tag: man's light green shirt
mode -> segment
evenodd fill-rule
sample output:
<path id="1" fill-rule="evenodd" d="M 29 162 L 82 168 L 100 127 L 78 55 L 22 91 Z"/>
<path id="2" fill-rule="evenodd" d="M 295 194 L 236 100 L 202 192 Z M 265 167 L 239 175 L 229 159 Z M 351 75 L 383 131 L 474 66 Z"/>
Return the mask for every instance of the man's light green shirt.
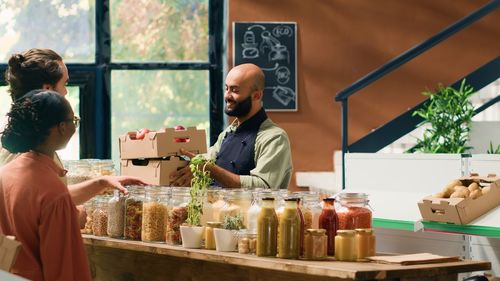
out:
<path id="1" fill-rule="evenodd" d="M 255 168 L 250 171 L 250 175 L 240 175 L 241 188 L 258 188 L 287 189 L 291 179 L 292 171 L 292 164 L 290 144 L 286 132 L 280 128 L 268 118 L 261 125 L 256 136 L 254 152 L 254 156 Z M 236 120 L 220 134 L 216 143 L 209 149 L 207 154 L 209 158 L 215 161 L 216 157 L 220 150 L 224 137 L 227 132 L 234 132 L 238 126 Z"/>

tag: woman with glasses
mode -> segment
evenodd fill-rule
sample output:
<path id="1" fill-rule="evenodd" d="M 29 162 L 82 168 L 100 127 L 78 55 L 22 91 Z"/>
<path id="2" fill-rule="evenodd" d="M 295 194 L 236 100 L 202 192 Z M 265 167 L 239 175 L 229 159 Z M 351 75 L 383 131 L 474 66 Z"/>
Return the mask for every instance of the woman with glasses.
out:
<path id="1" fill-rule="evenodd" d="M 1 135 L 2 144 L 9 152 L 18 154 L 16 158 L 0 169 L 0 232 L 7 235 L 14 235 L 23 245 L 11 272 L 31 280 L 91 280 L 89 267 L 79 227 L 76 207 L 68 190 L 60 179 L 67 172 L 54 162 L 54 158 L 56 151 L 65 147 L 74 133 L 79 120 L 74 114 L 68 101 L 61 95 L 53 91 L 34 90 L 16 100 L 8 114 L 8 122 Z"/>
<path id="2" fill-rule="evenodd" d="M 5 77 L 9 87 L 9 91 L 13 102 L 19 99 L 28 92 L 37 89 L 50 90 L 55 92 L 62 96 L 67 94 L 66 86 L 69 79 L 68 70 L 60 55 L 49 49 L 38 49 L 34 48 L 21 53 L 12 55 L 9 59 Z M 131 177 L 126 177 L 104 176 L 80 183 L 68 186 L 69 192 L 75 204 L 80 205 L 87 201 L 97 194 L 110 187 L 118 189 L 127 194 L 127 190 L 122 186 L 129 184 L 145 184 L 137 178 Z M 4 148 L 3 142 L 0 147 L 0 167 L 5 164 L 11 161 L 17 157 L 18 153 L 13 153 Z M 64 168 L 56 152 L 54 153 L 54 161 L 59 167 Z M 85 225 L 85 213 L 81 211 L 80 220 L 81 225 Z M 66 184 L 66 176 L 59 178 Z M 79 120 L 75 122 L 75 126 L 79 124 Z M 3 130 L 0 125 L 0 132 Z"/>

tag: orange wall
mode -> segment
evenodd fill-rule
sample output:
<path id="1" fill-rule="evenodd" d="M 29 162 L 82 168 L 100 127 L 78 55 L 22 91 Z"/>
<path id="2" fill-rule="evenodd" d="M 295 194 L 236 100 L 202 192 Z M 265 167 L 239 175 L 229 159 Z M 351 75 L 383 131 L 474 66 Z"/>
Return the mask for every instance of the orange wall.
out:
<path id="1" fill-rule="evenodd" d="M 229 0 L 228 54 L 232 54 L 232 21 L 291 21 L 297 23 L 297 46 L 298 112 L 271 112 L 268 116 L 288 132 L 291 141 L 294 171 L 333 171 L 333 151 L 341 149 L 341 118 L 340 103 L 333 102 L 336 93 L 382 64 L 433 35 L 488 2 L 484 0 L 478 1 L 461 0 L 455 1 L 415 0 L 411 1 L 391 0 L 282 0 L 278 1 L 260 0 Z M 440 82 L 446 84 L 452 83 L 498 55 L 500 50 L 500 10 L 493 13 L 372 85 L 366 88 L 349 100 L 349 142 L 351 143 L 367 134 L 373 129 L 391 120 L 408 108 L 412 107 L 424 99 L 420 93 L 427 88 L 432 89 Z M 232 56 L 228 60 L 228 65 L 232 67 Z M 296 185 L 293 179 L 292 188 Z"/>

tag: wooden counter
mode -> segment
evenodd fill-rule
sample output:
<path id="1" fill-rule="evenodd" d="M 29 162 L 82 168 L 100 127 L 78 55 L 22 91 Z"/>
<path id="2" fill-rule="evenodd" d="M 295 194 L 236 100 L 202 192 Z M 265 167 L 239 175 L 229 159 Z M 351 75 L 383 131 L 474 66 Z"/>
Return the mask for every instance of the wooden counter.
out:
<path id="1" fill-rule="evenodd" d="M 468 261 L 410 266 L 375 264 L 375 263 L 324 261 L 319 262 L 257 257 L 253 255 L 219 252 L 209 250 L 189 249 L 161 244 L 139 242 L 84 235 L 84 239 L 94 280 L 118 280 L 122 281 L 143 280 L 202 280 L 206 281 L 215 280 L 219 281 L 228 280 L 285 280 L 289 281 L 302 280 L 417 280 L 435 281 L 457 280 L 457 273 L 487 270 L 491 267 L 490 262 L 474 261 Z"/>

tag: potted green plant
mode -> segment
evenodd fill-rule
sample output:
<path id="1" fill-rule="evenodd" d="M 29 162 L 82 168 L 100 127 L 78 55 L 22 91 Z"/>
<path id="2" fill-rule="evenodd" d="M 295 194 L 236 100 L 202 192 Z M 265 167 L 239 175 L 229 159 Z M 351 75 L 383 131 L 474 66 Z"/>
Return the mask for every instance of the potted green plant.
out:
<path id="1" fill-rule="evenodd" d="M 208 187 L 212 181 L 209 171 L 205 168 L 214 161 L 205 159 L 202 155 L 197 155 L 190 160 L 190 168 L 194 177 L 191 181 L 190 198 L 187 207 L 187 217 L 186 224 L 180 227 L 183 248 L 201 248 L 203 236 L 204 228 L 201 224 L 201 217 L 203 213 L 203 205 L 204 201 L 203 199 L 206 193 Z"/>
<path id="2" fill-rule="evenodd" d="M 497 145 L 496 148 L 494 146 L 492 141 L 490 141 L 489 147 L 487 151 L 487 154 L 500 154 L 500 145 Z"/>
<path id="3" fill-rule="evenodd" d="M 413 115 L 417 115 L 425 119 L 418 126 L 429 124 L 430 128 L 425 129 L 422 139 L 418 139 L 415 147 L 409 150 L 409 152 L 438 153 L 462 153 L 466 152 L 471 148 L 466 145 L 469 135 L 472 118 L 474 114 L 474 108 L 469 99 L 475 92 L 472 87 L 466 84 L 465 78 L 461 83 L 459 89 L 455 89 L 451 87 L 445 87 L 439 84 L 437 92 L 426 91 L 422 93 L 430 99 L 421 109 L 416 110 Z"/>
<path id="4" fill-rule="evenodd" d="M 237 246 L 238 238 L 237 236 L 238 230 L 245 228 L 243 221 L 243 217 L 240 213 L 233 216 L 225 216 L 222 224 L 222 228 L 218 228 L 214 229 L 214 235 L 216 247 L 216 251 L 229 251 L 229 252 L 237 250 Z"/>

